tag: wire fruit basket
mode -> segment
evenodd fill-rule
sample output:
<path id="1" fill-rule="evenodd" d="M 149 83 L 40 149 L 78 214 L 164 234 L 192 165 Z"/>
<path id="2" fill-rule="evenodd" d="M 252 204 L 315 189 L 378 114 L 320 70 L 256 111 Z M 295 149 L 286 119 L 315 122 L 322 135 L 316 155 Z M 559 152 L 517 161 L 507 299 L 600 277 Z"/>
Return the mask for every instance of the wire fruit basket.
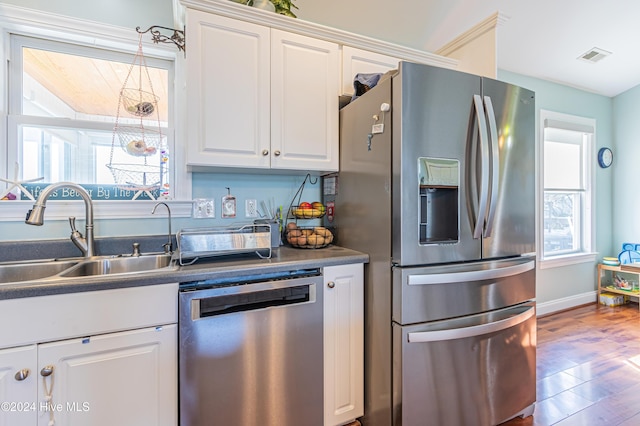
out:
<path id="1" fill-rule="evenodd" d="M 121 100 L 124 107 L 127 112 L 135 116 L 144 117 L 151 115 L 156 110 L 159 98 L 154 93 L 136 88 L 123 88 L 121 91 Z"/>
<path id="2" fill-rule="evenodd" d="M 289 222 L 285 229 L 285 238 L 292 247 L 313 249 L 322 248 L 328 246 L 333 240 L 333 235 L 331 231 L 321 226 L 309 227 L 304 226 L 300 227 L 294 222 Z"/>
<path id="3" fill-rule="evenodd" d="M 159 166 L 139 164 L 117 163 L 106 165 L 110 170 L 115 181 L 120 184 L 134 188 L 152 188 L 160 186 L 162 175 L 162 168 Z"/>
<path id="4" fill-rule="evenodd" d="M 322 218 L 326 212 L 325 206 L 320 202 L 302 202 L 301 200 L 305 185 L 308 181 L 312 185 L 317 183 L 317 177 L 314 181 L 308 173 L 290 203 L 286 218 L 292 220 L 286 226 L 283 231 L 283 241 L 285 241 L 293 247 L 300 248 L 314 249 L 326 247 L 333 241 L 334 237 L 330 230 L 318 225 L 313 225 L 320 222 L 312 220 Z M 298 226 L 298 220 L 304 220 L 305 226 Z"/>
<path id="5" fill-rule="evenodd" d="M 300 219 L 305 219 L 322 218 L 325 214 L 326 210 L 325 206 L 318 202 L 308 203 L 295 206 L 291 206 L 291 212 L 294 217 Z"/>
<path id="6" fill-rule="evenodd" d="M 159 131 L 141 126 L 118 126 L 115 130 L 121 145 L 122 149 L 130 155 L 139 157 L 155 155 L 162 144 L 163 136 Z"/>

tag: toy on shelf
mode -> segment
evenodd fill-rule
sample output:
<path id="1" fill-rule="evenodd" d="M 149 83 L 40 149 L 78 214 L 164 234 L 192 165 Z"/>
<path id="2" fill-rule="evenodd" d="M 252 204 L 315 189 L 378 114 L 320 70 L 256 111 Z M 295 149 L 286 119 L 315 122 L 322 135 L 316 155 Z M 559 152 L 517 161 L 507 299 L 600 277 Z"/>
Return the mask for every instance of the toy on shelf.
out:
<path id="1" fill-rule="evenodd" d="M 640 263 L 640 244 L 632 243 L 622 243 L 622 251 L 619 253 L 618 258 L 620 264 L 625 264 Z"/>

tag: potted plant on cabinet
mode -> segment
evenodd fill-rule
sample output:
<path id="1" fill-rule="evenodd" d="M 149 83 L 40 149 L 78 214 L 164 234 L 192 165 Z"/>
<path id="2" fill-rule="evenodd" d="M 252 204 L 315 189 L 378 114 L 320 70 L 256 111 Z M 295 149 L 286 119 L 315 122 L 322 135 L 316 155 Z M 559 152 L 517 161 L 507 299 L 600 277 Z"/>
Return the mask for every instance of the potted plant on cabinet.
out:
<path id="1" fill-rule="evenodd" d="M 293 0 L 231 0 L 238 3 L 245 4 L 249 6 L 257 7 L 268 10 L 272 10 L 276 13 L 295 18 L 298 18 L 291 10 L 291 8 L 298 8 L 294 3 L 293 5 Z"/>

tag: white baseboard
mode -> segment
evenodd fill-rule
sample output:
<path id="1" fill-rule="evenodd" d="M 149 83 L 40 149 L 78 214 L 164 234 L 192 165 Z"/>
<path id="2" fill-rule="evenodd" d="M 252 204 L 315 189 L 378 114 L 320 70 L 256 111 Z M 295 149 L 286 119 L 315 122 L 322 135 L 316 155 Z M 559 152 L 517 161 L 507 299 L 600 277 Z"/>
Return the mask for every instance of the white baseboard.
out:
<path id="1" fill-rule="evenodd" d="M 597 291 L 593 291 L 572 296 L 536 304 L 537 316 L 545 315 L 564 310 L 583 305 L 596 302 L 597 298 Z"/>

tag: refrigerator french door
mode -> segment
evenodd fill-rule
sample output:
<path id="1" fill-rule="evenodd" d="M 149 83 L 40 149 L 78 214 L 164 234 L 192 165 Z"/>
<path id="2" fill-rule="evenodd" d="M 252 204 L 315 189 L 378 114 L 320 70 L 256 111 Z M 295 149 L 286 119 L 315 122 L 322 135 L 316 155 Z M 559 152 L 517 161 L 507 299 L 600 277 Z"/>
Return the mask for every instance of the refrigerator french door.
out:
<path id="1" fill-rule="evenodd" d="M 478 76 L 410 63 L 402 63 L 399 72 L 387 89 L 382 90 L 376 95 L 384 98 L 370 103 L 371 114 L 381 116 L 388 122 L 391 151 L 393 236 L 394 240 L 392 256 L 393 262 L 402 266 L 464 261 L 513 256 L 534 251 L 535 237 L 533 224 L 534 200 L 534 124 L 534 94 L 529 90 Z M 355 157 L 366 158 L 368 146 L 357 143 Z M 388 101 L 393 108 L 390 114 L 381 114 L 378 107 Z M 380 146 L 382 142 L 382 134 L 374 134 L 372 144 Z M 366 114 L 363 118 L 371 129 L 371 115 Z"/>

